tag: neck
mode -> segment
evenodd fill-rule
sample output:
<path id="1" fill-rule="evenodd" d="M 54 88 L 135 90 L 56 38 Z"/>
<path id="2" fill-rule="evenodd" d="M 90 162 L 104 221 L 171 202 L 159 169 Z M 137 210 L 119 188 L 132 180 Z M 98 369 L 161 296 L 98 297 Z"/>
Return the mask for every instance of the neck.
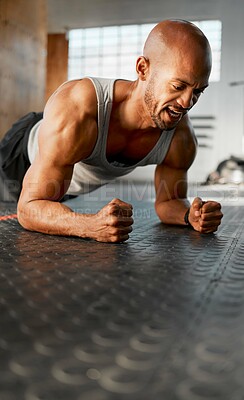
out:
<path id="1" fill-rule="evenodd" d="M 150 117 L 145 106 L 143 93 L 144 89 L 138 80 L 133 82 L 129 81 L 117 81 L 115 87 L 114 95 L 113 114 L 113 120 L 117 122 L 121 128 L 127 131 L 148 131 L 153 129 L 152 122 Z"/>

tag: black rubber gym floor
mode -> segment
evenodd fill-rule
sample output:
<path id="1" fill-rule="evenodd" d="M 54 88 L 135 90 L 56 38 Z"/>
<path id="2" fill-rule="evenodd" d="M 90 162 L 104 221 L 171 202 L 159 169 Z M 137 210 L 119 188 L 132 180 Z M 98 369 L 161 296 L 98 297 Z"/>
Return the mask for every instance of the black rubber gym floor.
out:
<path id="1" fill-rule="evenodd" d="M 135 221 L 133 234 L 126 244 L 107 244 L 71 237 L 48 236 L 38 233 L 25 231 L 18 223 L 15 217 L 16 208 L 10 204 L 1 204 L 0 233 L 0 400 L 220 400 L 244 400 L 244 208 L 238 200 L 224 206 L 224 219 L 217 234 L 202 235 L 188 228 L 167 226 L 159 223 L 152 205 L 138 190 L 129 200 L 133 203 Z M 67 202 L 73 208 L 84 212 L 95 211 L 105 204 L 104 199 L 85 199 L 79 198 Z"/>

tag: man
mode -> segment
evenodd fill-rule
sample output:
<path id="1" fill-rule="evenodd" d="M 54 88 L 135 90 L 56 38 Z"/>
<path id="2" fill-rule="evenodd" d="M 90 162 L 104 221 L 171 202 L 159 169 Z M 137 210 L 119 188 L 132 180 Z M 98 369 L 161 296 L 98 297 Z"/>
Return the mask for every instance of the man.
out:
<path id="1" fill-rule="evenodd" d="M 118 199 L 113 200 L 95 214 L 77 214 L 61 201 L 65 193 L 76 194 L 88 192 L 118 176 L 124 175 L 139 165 L 156 164 L 155 179 L 156 198 L 155 208 L 160 220 L 167 224 L 190 225 L 198 232 L 209 233 L 216 231 L 221 221 L 222 216 L 220 204 L 214 201 L 202 202 L 201 198 L 195 198 L 191 206 L 187 198 L 187 172 L 194 159 L 197 145 L 192 126 L 187 113 L 198 100 L 202 92 L 207 88 L 211 65 L 211 51 L 207 39 L 199 29 L 187 21 L 170 20 L 160 22 L 150 33 L 144 47 L 144 54 L 136 61 L 137 80 L 133 81 L 86 78 L 65 83 L 51 96 L 45 108 L 43 118 L 28 133 L 28 155 L 31 165 L 24 177 L 23 186 L 18 203 L 18 219 L 21 225 L 27 229 L 56 235 L 73 235 L 105 242 L 123 242 L 129 238 L 133 222 L 131 205 Z"/>

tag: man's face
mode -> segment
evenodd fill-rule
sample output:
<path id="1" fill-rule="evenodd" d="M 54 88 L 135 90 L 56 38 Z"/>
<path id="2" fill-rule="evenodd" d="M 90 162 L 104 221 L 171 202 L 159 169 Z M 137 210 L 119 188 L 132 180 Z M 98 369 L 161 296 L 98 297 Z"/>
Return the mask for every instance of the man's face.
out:
<path id="1" fill-rule="evenodd" d="M 151 74 L 145 92 L 144 100 L 148 111 L 155 126 L 162 130 L 169 130 L 175 128 L 182 118 L 197 102 L 201 94 L 208 85 L 208 81 L 210 70 L 208 61 L 204 65 L 203 59 L 195 59 L 188 57 L 173 56 L 171 61 L 161 67 L 157 65 Z"/>

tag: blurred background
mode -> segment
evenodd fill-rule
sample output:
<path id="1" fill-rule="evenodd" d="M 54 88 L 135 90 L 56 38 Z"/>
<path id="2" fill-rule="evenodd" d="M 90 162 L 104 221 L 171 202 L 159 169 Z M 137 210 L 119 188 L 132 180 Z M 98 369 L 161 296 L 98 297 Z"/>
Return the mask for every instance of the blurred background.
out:
<path id="1" fill-rule="evenodd" d="M 1 138 L 15 120 L 30 111 L 41 111 L 51 93 L 62 83 L 68 79 L 81 78 L 85 76 L 96 76 L 114 78 L 136 79 L 135 64 L 137 57 L 141 54 L 145 38 L 154 25 L 162 19 L 175 18 L 190 20 L 200 27 L 209 39 L 213 53 L 213 69 L 210 81 L 210 85 L 190 114 L 199 143 L 199 149 L 197 158 L 189 173 L 190 182 L 204 182 L 206 178 L 217 166 L 220 162 L 233 156 L 244 158 L 244 47 L 243 43 L 244 33 L 243 17 L 244 13 L 244 0 L 161 0 L 50 0 L 0 0 L 0 136 Z M 154 167 L 138 168 L 131 177 L 138 180 L 152 180 Z"/>

